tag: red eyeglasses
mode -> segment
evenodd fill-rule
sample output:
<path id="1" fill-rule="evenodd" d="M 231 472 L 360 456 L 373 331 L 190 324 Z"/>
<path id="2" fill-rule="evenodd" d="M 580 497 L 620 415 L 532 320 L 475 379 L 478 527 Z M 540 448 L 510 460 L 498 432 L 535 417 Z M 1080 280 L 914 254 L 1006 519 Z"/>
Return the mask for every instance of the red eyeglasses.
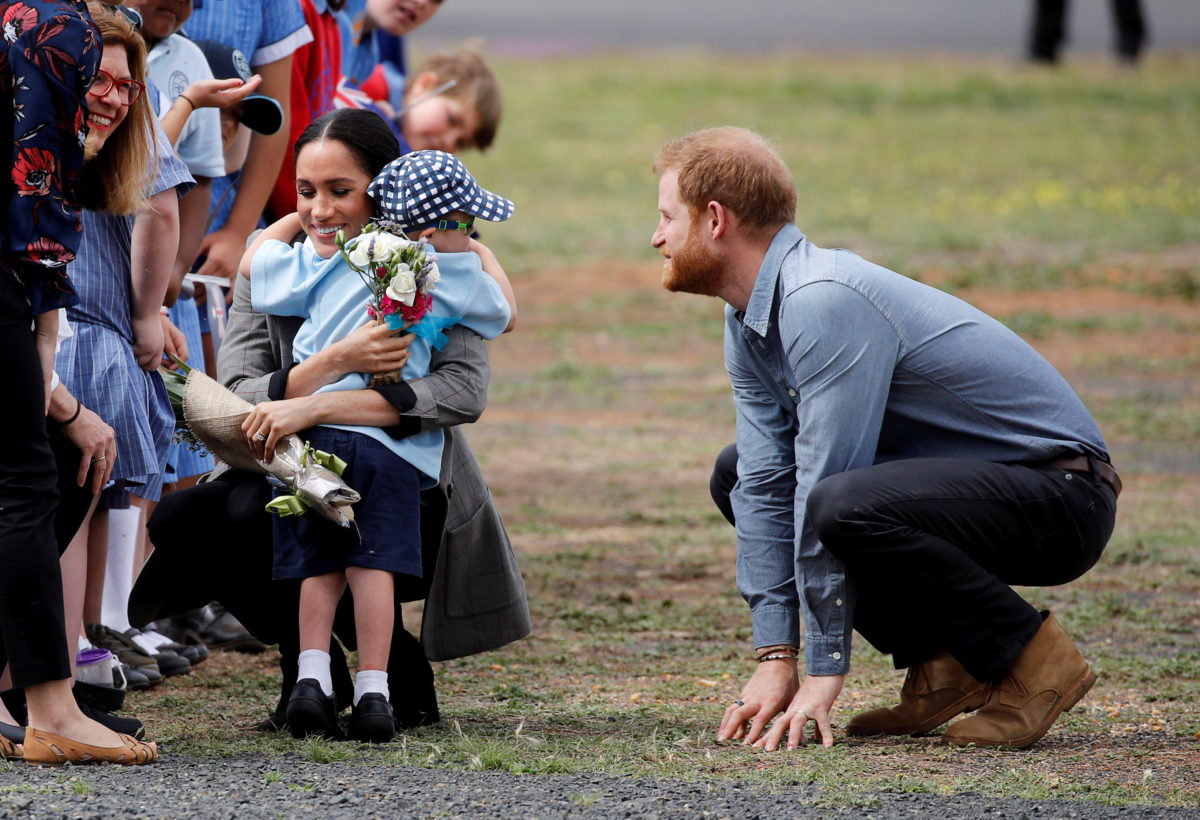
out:
<path id="1" fill-rule="evenodd" d="M 131 79 L 119 80 L 102 69 L 98 69 L 98 73 L 89 90 L 89 94 L 98 97 L 103 97 L 109 93 L 115 85 L 122 105 L 130 106 L 140 97 L 145 88 L 144 83 Z"/>

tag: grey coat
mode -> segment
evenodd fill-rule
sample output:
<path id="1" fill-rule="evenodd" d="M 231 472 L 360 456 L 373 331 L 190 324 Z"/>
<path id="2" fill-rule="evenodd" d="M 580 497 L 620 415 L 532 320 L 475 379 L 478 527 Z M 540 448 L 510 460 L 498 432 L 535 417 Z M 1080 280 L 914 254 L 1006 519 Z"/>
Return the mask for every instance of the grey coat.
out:
<path id="1" fill-rule="evenodd" d="M 408 383 L 416 395 L 416 405 L 404 415 L 419 418 L 422 429 L 442 428 L 446 434 L 439 485 L 433 492 L 443 493 L 447 502 L 446 523 L 423 615 L 421 641 L 427 657 L 437 662 L 497 648 L 528 635 L 531 628 L 525 588 L 511 542 L 472 451 L 458 425 L 475 421 L 484 410 L 490 373 L 486 344 L 481 336 L 457 326 L 446 331 L 449 341 L 442 350 L 432 352 L 430 375 Z M 226 331 L 218 356 L 218 380 L 253 404 L 267 400 L 271 377 L 292 361 L 292 341 L 303 320 L 256 313 L 251 306 L 249 280 L 238 275 Z"/>

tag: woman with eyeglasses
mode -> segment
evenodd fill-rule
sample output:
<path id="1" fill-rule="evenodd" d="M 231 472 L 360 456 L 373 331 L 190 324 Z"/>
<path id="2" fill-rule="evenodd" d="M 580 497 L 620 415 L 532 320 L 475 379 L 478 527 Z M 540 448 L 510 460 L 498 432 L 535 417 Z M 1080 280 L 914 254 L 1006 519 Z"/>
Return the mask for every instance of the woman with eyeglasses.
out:
<path id="1" fill-rule="evenodd" d="M 24 689 L 28 727 L 21 729 L 6 708 L 0 708 L 0 757 L 25 757 L 29 763 L 104 762 L 144 764 L 157 758 L 155 746 L 118 733 L 82 714 L 71 692 L 71 659 L 75 638 L 65 630 L 55 517 L 59 499 L 54 457 L 47 431 L 47 415 L 63 429 L 84 424 L 83 405 L 76 400 L 74 414 L 53 400 L 65 391 L 52 375 L 59 309 L 76 301 L 76 290 L 65 269 L 80 247 L 80 171 L 84 158 L 82 139 L 88 114 L 87 95 L 101 61 L 101 37 L 82 2 L 67 0 L 0 0 L 4 39 L 0 39 L 0 137 L 10 145 L 10 172 L 0 177 L 0 348 L 0 382 L 10 387 L 0 413 L 0 595 L 0 669 L 7 665 L 11 684 Z M 92 470 L 104 477 L 107 449 L 91 456 Z"/>

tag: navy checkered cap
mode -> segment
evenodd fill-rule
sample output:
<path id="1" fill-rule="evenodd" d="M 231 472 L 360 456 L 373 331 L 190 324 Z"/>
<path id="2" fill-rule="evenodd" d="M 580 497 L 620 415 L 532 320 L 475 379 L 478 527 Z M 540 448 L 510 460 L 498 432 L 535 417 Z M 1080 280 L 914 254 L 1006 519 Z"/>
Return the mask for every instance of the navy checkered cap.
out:
<path id="1" fill-rule="evenodd" d="M 407 231 L 419 230 L 455 211 L 462 211 L 487 221 L 502 222 L 510 218 L 514 210 L 513 202 L 481 188 L 461 161 L 451 154 L 434 150 L 422 150 L 399 157 L 385 166 L 368 187 L 368 194 L 377 202 L 381 218 L 401 224 Z"/>

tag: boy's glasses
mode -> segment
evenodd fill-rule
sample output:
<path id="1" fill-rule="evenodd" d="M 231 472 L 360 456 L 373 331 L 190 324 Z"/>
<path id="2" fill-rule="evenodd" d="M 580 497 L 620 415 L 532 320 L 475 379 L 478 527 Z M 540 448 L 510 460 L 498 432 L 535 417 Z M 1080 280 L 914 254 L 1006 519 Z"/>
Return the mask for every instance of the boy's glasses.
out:
<path id="1" fill-rule="evenodd" d="M 466 222 L 462 222 L 455 220 L 442 219 L 437 221 L 434 225 L 438 230 L 461 231 L 465 233 L 469 232 L 473 227 L 473 219 Z"/>
<path id="2" fill-rule="evenodd" d="M 132 79 L 119 80 L 102 69 L 98 69 L 97 75 L 88 92 L 91 96 L 103 97 L 109 93 L 115 85 L 118 91 L 118 95 L 123 106 L 130 106 L 140 97 L 144 90 L 144 84 Z"/>

